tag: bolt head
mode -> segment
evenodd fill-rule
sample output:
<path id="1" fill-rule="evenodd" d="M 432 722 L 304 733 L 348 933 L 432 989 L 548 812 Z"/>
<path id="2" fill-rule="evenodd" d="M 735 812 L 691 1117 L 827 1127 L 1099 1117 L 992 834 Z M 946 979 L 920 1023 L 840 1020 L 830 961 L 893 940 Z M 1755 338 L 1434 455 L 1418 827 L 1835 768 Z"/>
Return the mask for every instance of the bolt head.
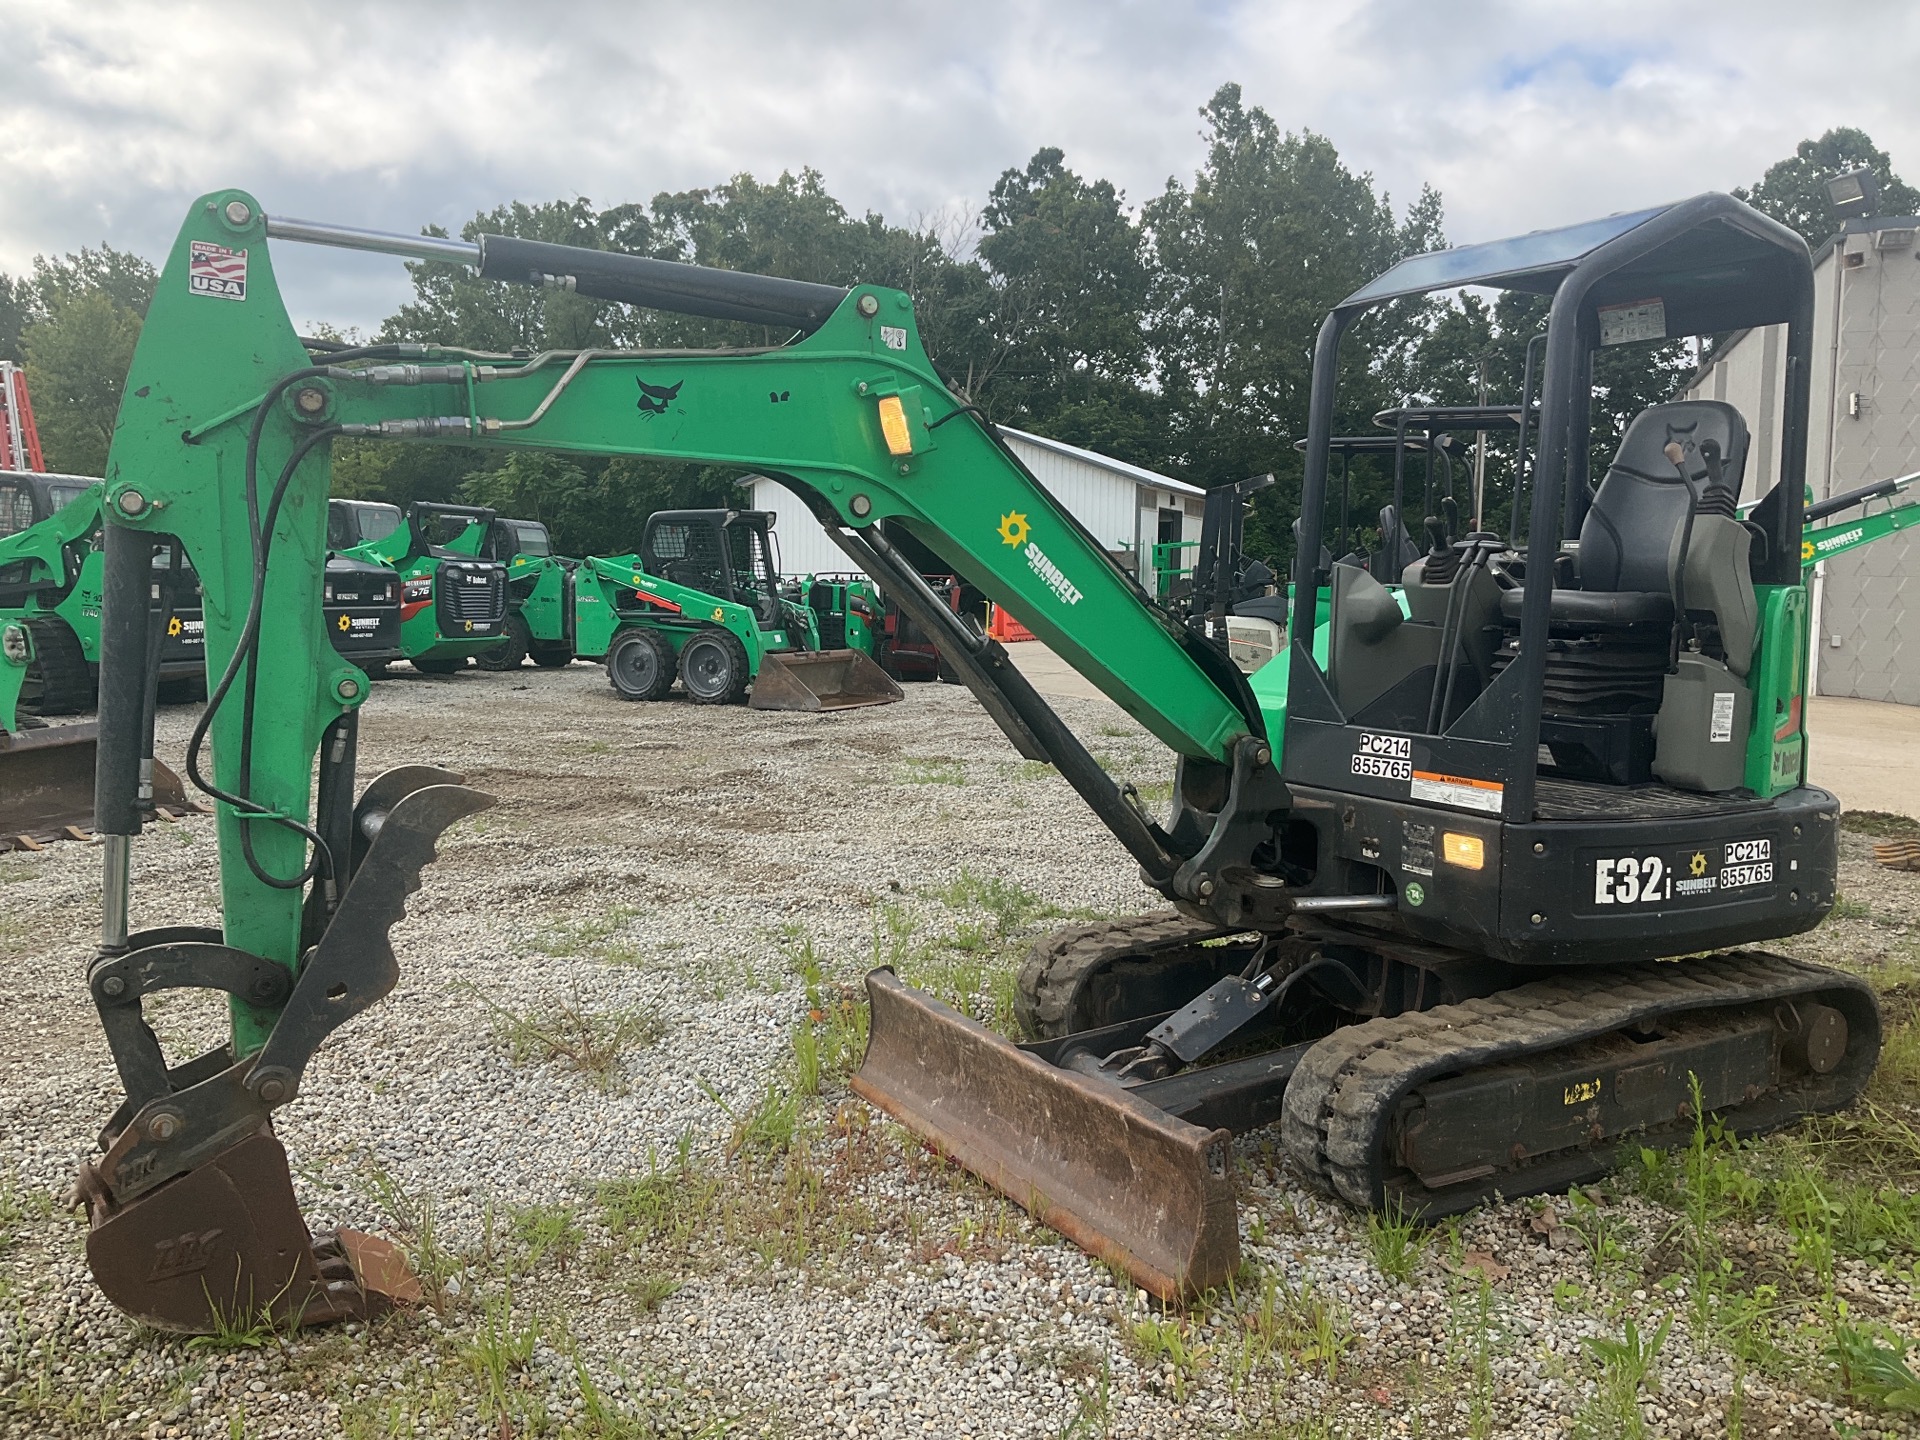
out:
<path id="1" fill-rule="evenodd" d="M 123 995 L 126 990 L 126 983 L 123 977 L 117 976 L 108 976 L 102 981 L 101 988 L 103 993 L 110 997 L 117 997 Z"/>
<path id="2" fill-rule="evenodd" d="M 360 682 L 352 677 L 343 677 L 336 686 L 336 693 L 341 700 L 350 700 L 356 698 L 360 693 L 361 689 Z"/>
<path id="3" fill-rule="evenodd" d="M 301 413 L 311 416 L 320 414 L 327 406 L 327 393 L 319 386 L 302 386 L 295 393 L 294 399 L 296 407 Z"/>
<path id="4" fill-rule="evenodd" d="M 266 1104 L 278 1104 L 286 1098 L 287 1091 L 286 1082 L 278 1078 L 271 1078 L 262 1082 L 258 1089 L 259 1098 Z"/>
<path id="5" fill-rule="evenodd" d="M 871 294 L 862 294 L 857 301 L 857 308 L 860 314 L 870 318 L 878 313 L 879 303 L 877 297 Z"/>
<path id="6" fill-rule="evenodd" d="M 182 1127 L 180 1117 L 171 1113 L 163 1112 L 152 1117 L 147 1126 L 148 1136 L 156 1142 L 166 1142 L 178 1135 Z"/>
<path id="7" fill-rule="evenodd" d="M 1272 752 L 1270 747 L 1262 745 L 1255 752 L 1253 757 L 1255 765 L 1263 767 L 1271 763 L 1272 757 Z"/>
<path id="8" fill-rule="evenodd" d="M 224 209 L 224 215 L 228 223 L 236 227 L 243 227 L 251 223 L 252 213 L 250 206 L 245 202 L 237 199 L 228 202 Z"/>
<path id="9" fill-rule="evenodd" d="M 1544 923 L 1544 915 L 1538 912 L 1534 912 L 1530 917 L 1531 924 L 1539 925 Z"/>
<path id="10" fill-rule="evenodd" d="M 116 504 L 123 514 L 130 516 L 141 515 L 148 507 L 147 497 L 137 490 L 129 488 L 121 492 L 117 499 Z"/>
<path id="11" fill-rule="evenodd" d="M 1209 897 L 1215 892 L 1215 883 L 1209 878 L 1202 878 L 1195 887 L 1197 895 L 1204 897 Z"/>

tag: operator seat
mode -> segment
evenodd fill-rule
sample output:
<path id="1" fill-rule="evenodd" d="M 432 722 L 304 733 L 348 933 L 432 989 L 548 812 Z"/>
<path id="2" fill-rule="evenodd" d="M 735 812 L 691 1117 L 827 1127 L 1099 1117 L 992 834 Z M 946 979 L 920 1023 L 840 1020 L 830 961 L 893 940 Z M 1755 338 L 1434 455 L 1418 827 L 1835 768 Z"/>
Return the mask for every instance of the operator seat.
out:
<path id="1" fill-rule="evenodd" d="M 1675 617 L 1674 572 L 1679 567 L 1678 546 L 1693 498 L 1664 451 L 1670 441 L 1697 447 L 1710 440 L 1720 448 L 1723 495 L 1705 497 L 1704 514 L 1717 501 L 1726 517 L 1739 497 L 1749 438 L 1746 423 L 1737 408 L 1723 402 L 1701 400 L 1657 404 L 1644 409 L 1631 423 L 1582 523 L 1578 547 L 1579 588 L 1554 588 L 1550 613 L 1555 632 L 1672 624 Z M 1683 582 L 1690 610 L 1720 610 L 1705 602 L 1725 589 L 1711 574 L 1695 574 L 1704 533 L 1697 520 Z M 1525 592 L 1516 588 L 1502 594 L 1502 617 L 1519 621 Z M 1710 482 L 1693 450 L 1686 460 L 1702 493 Z"/>

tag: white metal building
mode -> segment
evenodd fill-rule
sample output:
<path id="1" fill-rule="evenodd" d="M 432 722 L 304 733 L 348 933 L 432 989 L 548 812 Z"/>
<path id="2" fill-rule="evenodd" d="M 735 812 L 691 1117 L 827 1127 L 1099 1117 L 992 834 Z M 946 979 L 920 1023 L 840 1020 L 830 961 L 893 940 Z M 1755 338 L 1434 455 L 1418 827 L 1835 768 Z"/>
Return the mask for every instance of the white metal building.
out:
<path id="1" fill-rule="evenodd" d="M 1920 217 L 1854 219 L 1815 253 L 1815 304 L 1807 478 L 1816 500 L 1920 469 Z M 1814 580 L 1815 693 L 1920 705 L 1920 625 L 1902 640 L 1905 611 L 1920 606 L 1920 531 L 1905 531 L 1820 563 Z M 1756 499 L 1756 477 L 1773 475 L 1780 442 L 1786 327 L 1774 326 L 1739 333 L 1724 344 L 1688 387 L 1685 398 L 1723 400 L 1741 409 L 1752 435 L 1744 499 Z"/>
<path id="2" fill-rule="evenodd" d="M 1098 453 L 1011 428 L 1000 427 L 1009 446 L 1046 489 L 1130 570 L 1140 556 L 1149 565 L 1153 545 L 1166 541 L 1199 541 L 1204 494 L 1201 488 Z M 850 571 L 849 558 L 825 535 L 796 496 L 784 486 L 764 476 L 751 480 L 751 508 L 775 512 L 781 569 L 787 575 Z"/>

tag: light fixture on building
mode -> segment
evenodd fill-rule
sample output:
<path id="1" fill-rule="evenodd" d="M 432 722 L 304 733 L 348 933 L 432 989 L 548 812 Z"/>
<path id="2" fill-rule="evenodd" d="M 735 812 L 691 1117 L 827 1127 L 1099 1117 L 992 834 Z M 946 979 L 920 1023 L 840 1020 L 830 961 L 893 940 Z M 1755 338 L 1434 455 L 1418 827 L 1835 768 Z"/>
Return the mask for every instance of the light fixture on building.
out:
<path id="1" fill-rule="evenodd" d="M 1877 213 L 1880 200 L 1880 187 L 1877 177 L 1870 168 L 1862 167 L 1849 172 L 1829 177 L 1825 181 L 1831 204 L 1837 216 L 1843 220 L 1868 217 Z"/>

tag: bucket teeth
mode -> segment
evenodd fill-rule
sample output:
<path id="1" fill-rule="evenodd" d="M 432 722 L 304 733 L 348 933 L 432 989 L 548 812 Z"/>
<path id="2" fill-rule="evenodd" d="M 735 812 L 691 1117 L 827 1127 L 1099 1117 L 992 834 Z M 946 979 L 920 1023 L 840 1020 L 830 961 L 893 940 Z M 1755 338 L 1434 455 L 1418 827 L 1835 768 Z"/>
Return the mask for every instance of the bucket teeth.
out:
<path id="1" fill-rule="evenodd" d="M 857 1093 L 1088 1252 L 1121 1267 L 1143 1288 L 1166 1301 L 1184 1299 L 1229 1280 L 1239 1265 L 1237 1213 L 1231 1182 L 1231 1134 L 1178 1120 L 1108 1081 L 1050 1065 L 881 969 L 867 976 L 872 1022 L 866 1057 L 852 1084 Z"/>
<path id="2" fill-rule="evenodd" d="M 164 1330 L 201 1335 L 262 1324 L 284 1329 L 342 1319 L 366 1319 L 420 1299 L 419 1286 L 398 1249 L 385 1241 L 347 1230 L 316 1241 L 305 1225 L 295 1198 L 285 1152 L 270 1130 L 262 1128 L 188 1173 L 125 1204 L 117 1204 L 91 1166 L 84 1169 L 76 1190 L 91 1214 L 87 1248 L 90 1269 L 109 1300 L 135 1319 Z"/>

